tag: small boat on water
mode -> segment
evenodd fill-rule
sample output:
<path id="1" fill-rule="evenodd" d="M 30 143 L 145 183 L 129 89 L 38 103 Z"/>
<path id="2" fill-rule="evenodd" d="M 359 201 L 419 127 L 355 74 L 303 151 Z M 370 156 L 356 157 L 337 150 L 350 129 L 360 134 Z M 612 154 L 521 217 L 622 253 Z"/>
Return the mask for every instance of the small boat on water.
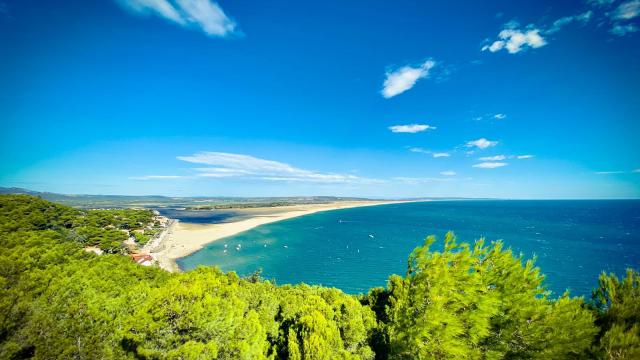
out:
<path id="1" fill-rule="evenodd" d="M 369 234 L 368 236 L 373 239 L 374 238 L 376 237 L 372 234 Z"/>

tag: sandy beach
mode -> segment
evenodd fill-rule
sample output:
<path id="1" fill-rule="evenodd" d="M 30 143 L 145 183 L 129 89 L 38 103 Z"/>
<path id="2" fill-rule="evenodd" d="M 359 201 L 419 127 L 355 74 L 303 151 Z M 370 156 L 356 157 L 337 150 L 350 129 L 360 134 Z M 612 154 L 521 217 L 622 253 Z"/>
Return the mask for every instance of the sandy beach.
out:
<path id="1" fill-rule="evenodd" d="M 145 249 L 155 258 L 161 268 L 171 272 L 175 272 L 180 270 L 175 260 L 198 251 L 211 242 L 249 230 L 258 226 L 266 224 L 324 211 L 349 208 L 397 203 L 400 201 L 345 201 L 322 204 L 310 204 L 286 206 L 271 208 L 244 209 L 240 212 L 250 217 L 233 222 L 213 224 L 196 224 L 184 223 L 174 220 L 165 232 Z"/>

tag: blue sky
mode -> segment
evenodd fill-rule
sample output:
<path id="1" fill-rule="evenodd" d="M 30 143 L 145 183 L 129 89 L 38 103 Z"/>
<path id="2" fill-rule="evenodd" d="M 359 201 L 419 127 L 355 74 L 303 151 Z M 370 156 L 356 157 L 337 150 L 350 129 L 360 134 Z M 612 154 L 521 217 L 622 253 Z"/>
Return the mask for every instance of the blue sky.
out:
<path id="1" fill-rule="evenodd" d="M 140 0 L 66 1 L 0 0 L 0 118 L 2 122 L 0 185 L 67 193 L 260 196 L 321 195 L 382 197 L 452 196 L 518 198 L 639 198 L 640 190 L 640 0 L 431 2 L 415 1 L 270 1 Z"/>

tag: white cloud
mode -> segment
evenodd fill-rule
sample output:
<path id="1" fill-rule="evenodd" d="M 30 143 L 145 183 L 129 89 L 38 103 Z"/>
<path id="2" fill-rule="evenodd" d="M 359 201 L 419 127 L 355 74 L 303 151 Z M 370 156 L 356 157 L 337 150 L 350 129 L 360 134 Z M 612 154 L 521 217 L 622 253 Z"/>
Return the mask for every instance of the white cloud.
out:
<path id="1" fill-rule="evenodd" d="M 505 160 L 506 158 L 506 156 L 502 155 L 496 155 L 498 156 L 484 157 L 479 158 L 479 160 L 484 161 L 498 161 Z"/>
<path id="2" fill-rule="evenodd" d="M 467 142 L 466 146 L 469 147 L 476 147 L 480 149 L 485 149 L 496 145 L 499 143 L 496 141 L 490 141 L 484 138 L 481 138 L 476 140 Z"/>
<path id="3" fill-rule="evenodd" d="M 436 64 L 436 62 L 432 60 L 428 60 L 416 67 L 406 66 L 391 72 L 387 72 L 381 93 L 384 98 L 390 98 L 411 89 L 419 79 L 428 77 L 430 69 L 432 69 Z"/>
<path id="4" fill-rule="evenodd" d="M 515 157 L 518 159 L 530 159 L 536 157 L 533 155 L 519 155 Z"/>
<path id="5" fill-rule="evenodd" d="M 129 179 L 135 180 L 139 180 L 143 181 L 150 180 L 166 180 L 179 179 L 184 178 L 184 176 L 172 175 L 145 175 L 147 176 L 132 177 Z"/>
<path id="6" fill-rule="evenodd" d="M 435 158 L 448 157 L 450 157 L 450 154 L 445 152 L 436 152 L 431 155 Z"/>
<path id="7" fill-rule="evenodd" d="M 496 52 L 505 49 L 511 54 L 517 53 L 528 47 L 533 48 L 538 48 L 547 44 L 546 40 L 540 35 L 541 30 L 535 28 L 524 30 L 520 30 L 516 28 L 505 28 L 498 35 L 499 40 L 494 41 L 491 45 L 486 45 L 482 47 L 482 51 Z"/>
<path id="8" fill-rule="evenodd" d="M 507 116 L 505 114 L 499 113 L 492 116 L 496 119 L 501 120 L 506 118 Z"/>
<path id="9" fill-rule="evenodd" d="M 415 133 L 422 132 L 428 130 L 434 130 L 437 128 L 436 127 L 424 124 L 409 124 L 407 125 L 398 125 L 390 126 L 389 129 L 390 130 L 394 133 Z"/>
<path id="10" fill-rule="evenodd" d="M 640 15 L 640 0 L 632 0 L 623 3 L 619 5 L 617 9 L 613 12 L 612 18 L 616 20 L 629 20 L 634 18 Z"/>
<path id="11" fill-rule="evenodd" d="M 547 41 L 544 36 L 553 34 L 559 31 L 564 27 L 572 23 L 578 23 L 585 24 L 593 18 L 594 12 L 590 10 L 574 15 L 562 17 L 556 20 L 547 28 L 531 25 L 528 26 L 523 29 L 519 29 L 519 25 L 516 21 L 511 21 L 505 24 L 502 31 L 498 35 L 498 39 L 489 44 L 484 45 L 481 50 L 484 51 L 497 52 L 501 50 L 506 50 L 511 54 L 516 54 L 528 48 L 538 48 L 546 45 Z"/>
<path id="12" fill-rule="evenodd" d="M 209 0 L 115 0 L 124 7 L 136 13 L 145 14 L 152 14 L 163 18 L 186 28 L 198 28 L 209 36 L 224 37 L 235 33 L 237 29 L 236 23 L 227 16 L 218 4 Z"/>
<path id="13" fill-rule="evenodd" d="M 492 169 L 506 166 L 509 164 L 502 162 L 482 162 L 484 163 L 480 163 L 473 165 L 473 167 L 478 168 L 488 169 Z"/>
<path id="14" fill-rule="evenodd" d="M 456 172 L 454 171 L 444 171 L 439 173 L 441 174 L 439 175 L 448 176 L 455 176 L 456 174 Z"/>
<path id="15" fill-rule="evenodd" d="M 300 182 L 331 183 L 379 183 L 384 181 L 373 179 L 368 179 L 349 174 L 326 173 L 298 168 L 285 163 L 269 160 L 259 158 L 248 155 L 218 152 L 202 152 L 187 156 L 178 156 L 177 159 L 191 163 L 208 165 L 211 167 L 205 167 L 195 168 L 198 177 L 221 178 L 242 178 L 258 180 Z"/>

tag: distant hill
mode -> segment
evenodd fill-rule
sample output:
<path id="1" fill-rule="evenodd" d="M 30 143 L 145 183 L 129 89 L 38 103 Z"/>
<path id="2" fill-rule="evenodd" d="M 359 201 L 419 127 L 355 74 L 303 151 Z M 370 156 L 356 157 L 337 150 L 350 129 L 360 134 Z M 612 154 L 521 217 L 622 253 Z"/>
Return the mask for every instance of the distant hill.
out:
<path id="1" fill-rule="evenodd" d="M 33 191 L 27 189 L 14 187 L 10 188 L 0 187 L 0 194 L 26 194 L 39 197 L 46 200 L 75 207 L 90 208 L 131 207 L 148 207 L 152 208 L 163 207 L 180 207 L 204 209 L 209 208 L 261 207 L 290 205 L 295 204 L 324 203 L 340 201 L 369 200 L 365 198 L 320 196 L 298 197 L 171 197 L 155 195 L 141 196 L 107 195 L 63 194 Z"/>

